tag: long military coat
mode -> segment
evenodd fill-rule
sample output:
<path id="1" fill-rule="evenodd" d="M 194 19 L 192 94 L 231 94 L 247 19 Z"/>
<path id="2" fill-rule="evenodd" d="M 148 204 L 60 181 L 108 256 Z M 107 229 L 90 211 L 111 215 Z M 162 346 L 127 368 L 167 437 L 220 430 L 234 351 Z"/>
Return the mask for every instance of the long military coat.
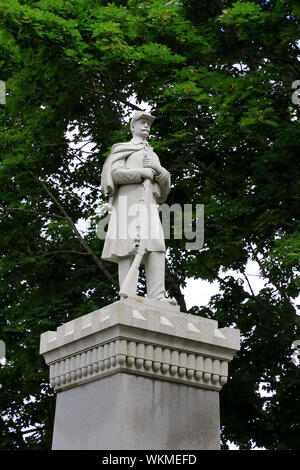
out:
<path id="1" fill-rule="evenodd" d="M 143 181 L 138 170 L 144 167 L 144 154 L 150 155 L 155 163 L 160 165 L 159 158 L 154 152 L 152 147 L 145 140 L 133 138 L 130 142 L 115 144 L 105 162 L 101 178 L 101 189 L 103 193 L 109 195 L 112 209 L 102 255 L 102 259 L 118 263 L 120 259 L 135 254 L 135 245 L 138 238 L 145 240 L 145 252 L 158 251 L 165 252 L 165 243 L 157 205 L 163 203 L 166 199 L 170 190 L 170 173 L 163 167 L 160 174 L 155 177 L 146 196 L 142 186 Z"/>

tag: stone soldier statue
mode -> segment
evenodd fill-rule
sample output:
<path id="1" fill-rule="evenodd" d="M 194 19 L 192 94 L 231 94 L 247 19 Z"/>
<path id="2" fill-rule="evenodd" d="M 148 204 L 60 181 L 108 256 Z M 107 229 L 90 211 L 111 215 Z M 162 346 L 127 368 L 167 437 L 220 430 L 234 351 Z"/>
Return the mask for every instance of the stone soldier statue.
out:
<path id="1" fill-rule="evenodd" d="M 175 299 L 167 299 L 165 291 L 165 243 L 157 205 L 165 201 L 170 190 L 170 173 L 161 165 L 158 157 L 147 141 L 149 136 L 151 126 L 155 118 L 151 114 L 140 111 L 135 111 L 131 120 L 131 129 L 133 138 L 129 142 L 113 144 L 111 151 L 104 164 L 101 179 L 101 191 L 106 195 L 110 196 L 110 203 L 112 209 L 102 255 L 102 259 L 118 263 L 118 269 L 120 289 L 120 296 L 126 297 L 136 295 L 139 265 L 144 263 L 146 277 L 147 297 L 156 300 L 176 304 Z"/>

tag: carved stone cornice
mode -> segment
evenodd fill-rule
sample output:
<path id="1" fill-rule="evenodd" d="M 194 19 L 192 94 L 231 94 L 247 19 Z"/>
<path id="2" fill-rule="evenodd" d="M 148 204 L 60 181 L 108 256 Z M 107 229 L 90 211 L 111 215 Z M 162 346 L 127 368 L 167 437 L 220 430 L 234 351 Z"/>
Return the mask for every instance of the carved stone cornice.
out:
<path id="1" fill-rule="evenodd" d="M 179 308 L 166 305 L 140 297 L 115 302 L 105 307 L 64 324 L 55 331 L 49 331 L 41 335 L 40 351 L 50 368 L 50 384 L 57 392 L 113 374 L 122 372 L 166 380 L 219 391 L 227 381 L 229 363 L 240 346 L 238 330 L 233 328 L 218 329 L 217 321 L 179 312 Z"/>

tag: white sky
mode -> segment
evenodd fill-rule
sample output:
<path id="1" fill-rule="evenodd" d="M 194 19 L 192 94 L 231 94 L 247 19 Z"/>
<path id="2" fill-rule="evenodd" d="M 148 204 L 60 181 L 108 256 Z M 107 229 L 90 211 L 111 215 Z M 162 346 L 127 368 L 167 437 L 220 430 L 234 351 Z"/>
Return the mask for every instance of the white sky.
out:
<path id="1" fill-rule="evenodd" d="M 212 283 L 204 280 L 191 279 L 187 279 L 187 288 L 182 289 L 188 309 L 194 306 L 203 306 L 207 305 L 211 297 L 219 292 L 219 282 L 215 281 Z M 254 261 L 248 261 L 246 268 L 246 274 L 249 279 L 252 289 L 256 295 L 264 286 L 265 282 L 259 275 L 259 269 L 258 264 Z M 235 271 L 229 270 L 224 273 L 220 273 L 220 277 L 224 278 L 227 275 L 231 275 L 236 278 L 243 277 Z M 251 293 L 247 283 L 243 278 L 244 287 L 247 292 Z"/>

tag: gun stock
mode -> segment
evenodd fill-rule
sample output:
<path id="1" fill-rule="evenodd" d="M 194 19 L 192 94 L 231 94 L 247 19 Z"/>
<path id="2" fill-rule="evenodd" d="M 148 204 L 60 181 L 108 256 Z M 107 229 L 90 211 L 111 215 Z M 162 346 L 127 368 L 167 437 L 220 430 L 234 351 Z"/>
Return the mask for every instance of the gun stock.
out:
<path id="1" fill-rule="evenodd" d="M 139 268 L 143 257 L 143 253 L 137 253 L 127 274 L 125 279 L 124 280 L 120 289 L 119 294 L 122 297 L 136 296 L 136 290 L 138 282 L 139 272 Z"/>

